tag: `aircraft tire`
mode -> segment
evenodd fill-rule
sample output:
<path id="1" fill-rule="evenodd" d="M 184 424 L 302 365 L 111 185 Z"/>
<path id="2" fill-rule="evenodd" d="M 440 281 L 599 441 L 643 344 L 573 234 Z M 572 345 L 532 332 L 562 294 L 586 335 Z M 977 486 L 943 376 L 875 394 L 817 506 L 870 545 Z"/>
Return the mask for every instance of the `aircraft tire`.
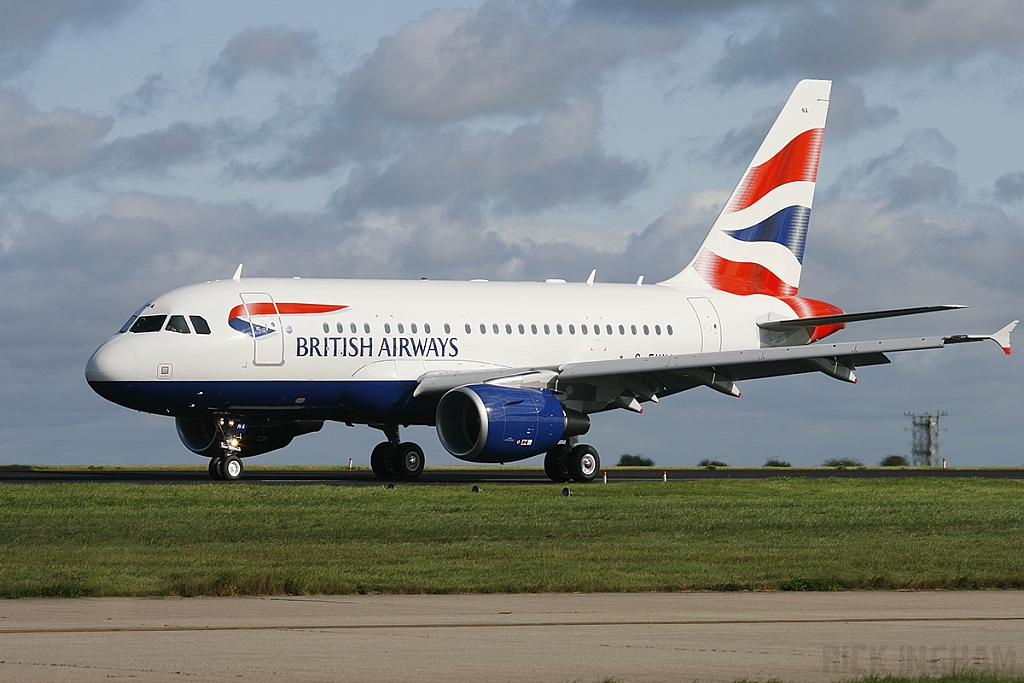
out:
<path id="1" fill-rule="evenodd" d="M 208 467 L 208 471 L 211 478 L 215 480 L 219 480 L 222 478 L 220 468 L 221 458 L 217 457 L 212 457 Z"/>
<path id="2" fill-rule="evenodd" d="M 221 461 L 220 469 L 223 479 L 230 481 L 237 481 L 242 477 L 243 467 L 241 459 L 236 455 L 229 455 Z"/>
<path id="3" fill-rule="evenodd" d="M 571 477 L 568 467 L 568 448 L 564 445 L 560 444 L 546 454 L 544 460 L 544 465 L 545 473 L 551 481 L 558 483 L 563 483 L 569 481 Z"/>
<path id="4" fill-rule="evenodd" d="M 374 474 L 379 478 L 383 480 L 387 480 L 393 478 L 394 474 L 391 468 L 391 462 L 389 456 L 391 448 L 391 444 L 385 441 L 378 444 L 371 453 L 370 462 L 371 468 Z"/>
<path id="5" fill-rule="evenodd" d="M 421 447 L 414 443 L 410 442 L 400 444 L 391 454 L 391 469 L 399 479 L 415 479 L 422 473 L 425 463 L 424 454 Z"/>
<path id="6" fill-rule="evenodd" d="M 569 452 L 568 461 L 568 467 L 572 480 L 582 483 L 590 482 L 595 479 L 600 468 L 600 459 L 596 450 L 591 446 L 582 444 L 576 446 Z"/>

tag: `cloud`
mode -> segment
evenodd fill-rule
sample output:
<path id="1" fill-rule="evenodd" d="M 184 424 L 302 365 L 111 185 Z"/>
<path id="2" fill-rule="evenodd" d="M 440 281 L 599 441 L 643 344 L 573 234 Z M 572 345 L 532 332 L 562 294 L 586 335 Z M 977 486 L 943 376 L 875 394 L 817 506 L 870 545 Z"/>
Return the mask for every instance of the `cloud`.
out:
<path id="1" fill-rule="evenodd" d="M 320 51 L 317 32 L 313 30 L 297 31 L 281 25 L 250 27 L 232 37 L 208 71 L 209 82 L 230 93 L 247 74 L 260 71 L 279 76 L 289 75 L 317 58 Z"/>
<path id="2" fill-rule="evenodd" d="M 208 125 L 200 125 L 181 121 L 175 122 L 162 129 L 131 136 L 124 136 L 111 141 L 99 152 L 97 162 L 91 170 L 94 175 L 115 176 L 129 174 L 143 174 L 155 177 L 165 177 L 171 167 L 198 163 L 237 152 L 249 145 L 258 143 L 241 124 L 235 121 L 218 120 Z"/>
<path id="3" fill-rule="evenodd" d="M 0 0 L 0 81 L 18 73 L 35 61 L 55 37 L 65 30 L 81 30 L 111 24 L 120 19 L 138 4 L 137 0 Z"/>
<path id="4" fill-rule="evenodd" d="M 842 139 L 851 137 L 861 131 L 881 127 L 897 119 L 898 111 L 895 107 L 887 105 L 867 105 L 864 89 L 845 80 L 833 81 L 830 97 L 827 127 L 828 136 Z"/>
<path id="5" fill-rule="evenodd" d="M 88 168 L 96 156 L 98 142 L 110 132 L 113 122 L 111 118 L 90 116 L 74 110 L 58 107 L 48 113 L 37 110 L 10 91 L 0 90 L 0 183 L 6 177 L 33 171 L 54 177 L 67 176 Z"/>
<path id="6" fill-rule="evenodd" d="M 1005 203 L 1012 203 L 1020 201 L 1024 198 L 1024 171 L 1017 171 L 1003 174 L 995 181 L 994 194 L 997 201 Z"/>
<path id="7" fill-rule="evenodd" d="M 384 209 L 422 204 L 447 204 L 457 213 L 467 211 L 474 213 L 482 205 L 493 204 L 500 210 L 536 211 L 561 204 L 593 200 L 614 204 L 644 184 L 649 172 L 644 165 L 606 154 L 601 148 L 598 136 L 600 123 L 597 105 L 582 100 L 569 108 L 546 115 L 538 122 L 523 124 L 509 133 L 487 130 L 472 134 L 463 128 L 451 128 L 414 147 L 380 172 L 370 165 L 358 166 L 336 197 L 336 206 L 346 213 L 367 209 Z"/>
<path id="8" fill-rule="evenodd" d="M 155 73 L 147 76 L 143 83 L 134 91 L 118 98 L 112 102 L 122 116 L 146 116 L 157 108 L 166 96 L 168 91 L 164 83 L 164 74 Z"/>
<path id="9" fill-rule="evenodd" d="M 745 167 L 752 159 L 782 109 L 784 102 L 775 105 L 763 107 L 754 114 L 750 123 L 745 126 L 731 129 L 723 135 L 705 151 L 700 154 L 701 158 L 711 163 L 719 165 L 741 165 Z"/>
<path id="10" fill-rule="evenodd" d="M 293 153 L 263 171 L 270 174 L 298 178 L 324 174 L 350 159 L 373 160 L 399 153 L 419 135 L 453 124 L 488 117 L 531 117 L 566 108 L 573 101 L 598 99 L 598 90 L 609 73 L 628 57 L 675 50 L 685 34 L 677 28 L 628 29 L 606 22 L 569 21 L 557 6 L 542 4 L 516 5 L 491 1 L 476 10 L 432 11 L 404 25 L 396 34 L 382 37 L 373 53 L 343 79 L 331 108 L 323 115 L 315 131 L 295 144 Z"/>
<path id="11" fill-rule="evenodd" d="M 769 25 L 750 38 L 733 37 L 726 44 L 723 56 L 713 70 L 713 78 L 722 84 L 805 76 L 848 77 L 887 68 L 915 69 L 930 65 L 952 66 L 985 52 L 1017 57 L 1024 42 L 1024 7 L 1015 0 L 923 0 L 912 2 L 889 2 L 885 0 L 863 0 L 855 2 L 836 1 L 803 5 L 780 11 L 765 10 Z"/>
<path id="12" fill-rule="evenodd" d="M 841 172 L 834 186 L 826 189 L 825 196 L 858 196 L 864 198 L 884 198 L 887 208 L 898 209 L 923 204 L 952 204 L 961 198 L 962 190 L 957 171 L 950 167 L 956 159 L 956 147 L 936 129 L 922 129 L 909 132 L 900 146 Z"/>

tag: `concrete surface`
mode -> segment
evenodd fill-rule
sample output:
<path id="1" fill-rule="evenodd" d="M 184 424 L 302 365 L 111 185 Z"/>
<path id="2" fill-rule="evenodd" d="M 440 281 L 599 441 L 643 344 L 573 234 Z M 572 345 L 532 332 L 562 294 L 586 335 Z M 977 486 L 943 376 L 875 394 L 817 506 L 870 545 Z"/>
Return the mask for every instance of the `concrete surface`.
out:
<path id="1" fill-rule="evenodd" d="M 29 599 L 0 601 L 0 680 L 5 681 L 300 681 L 582 681 L 724 681 L 776 678 L 797 682 L 836 680 L 871 674 L 939 674 L 958 668 L 1020 674 L 1024 669 L 1024 592 L 934 592 L 463 595 L 179 598 L 167 599 Z"/>

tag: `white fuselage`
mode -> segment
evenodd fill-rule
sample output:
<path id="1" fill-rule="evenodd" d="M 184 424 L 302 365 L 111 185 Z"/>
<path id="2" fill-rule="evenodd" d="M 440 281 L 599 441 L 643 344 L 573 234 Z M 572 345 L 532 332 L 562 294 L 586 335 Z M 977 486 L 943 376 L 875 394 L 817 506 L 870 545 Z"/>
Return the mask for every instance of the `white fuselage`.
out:
<path id="1" fill-rule="evenodd" d="M 789 318 L 795 314 L 784 302 L 771 296 L 737 296 L 709 289 L 688 289 L 672 286 L 550 282 L 536 283 L 290 279 L 257 278 L 211 282 L 180 288 L 153 300 L 140 316 L 200 316 L 209 323 L 210 334 L 167 331 L 117 333 L 95 353 L 86 372 L 91 385 L 115 390 L 107 398 L 136 409 L 171 415 L 210 413 L 269 414 L 363 422 L 387 419 L 430 424 L 430 408 L 411 409 L 396 402 L 425 372 L 509 367 L 554 368 L 573 362 L 757 348 L 760 344 L 756 319 L 770 312 Z M 342 307 L 328 312 L 287 312 L 292 304 Z M 270 315 L 245 315 L 258 304 L 272 302 Z M 354 410 L 337 412 L 338 404 Z"/>

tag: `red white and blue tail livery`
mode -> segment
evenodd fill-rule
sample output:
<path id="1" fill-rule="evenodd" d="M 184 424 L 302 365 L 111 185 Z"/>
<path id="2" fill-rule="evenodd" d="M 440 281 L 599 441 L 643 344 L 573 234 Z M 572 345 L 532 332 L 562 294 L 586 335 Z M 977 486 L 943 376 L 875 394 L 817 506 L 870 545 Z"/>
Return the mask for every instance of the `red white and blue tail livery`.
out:
<path id="1" fill-rule="evenodd" d="M 424 469 L 423 449 L 400 438 L 399 425 L 434 425 L 442 444 L 453 456 L 472 462 L 512 462 L 543 455 L 546 473 L 554 481 L 590 481 L 601 468 L 598 452 L 578 439 L 589 430 L 591 415 L 618 408 L 643 413 L 643 404 L 701 386 L 738 398 L 740 381 L 815 371 L 846 382 L 856 382 L 855 367 L 887 363 L 890 352 L 940 348 L 953 343 L 994 340 L 1008 353 L 1015 321 L 993 334 L 825 343 L 820 340 L 854 322 L 958 308 L 955 304 L 852 313 L 798 293 L 831 85 L 829 81 L 805 80 L 798 84 L 692 261 L 678 275 L 654 285 L 598 284 L 593 273 L 585 283 L 545 282 L 322 280 L 241 277 L 241 265 L 232 279 L 182 287 L 148 302 L 88 360 L 86 380 L 103 397 L 129 408 L 175 417 L 178 435 L 188 449 L 209 459 L 213 478 L 238 479 L 244 458 L 284 447 L 296 436 L 319 430 L 326 421 L 366 424 L 386 434 L 369 459 L 380 478 L 415 478 Z"/>

